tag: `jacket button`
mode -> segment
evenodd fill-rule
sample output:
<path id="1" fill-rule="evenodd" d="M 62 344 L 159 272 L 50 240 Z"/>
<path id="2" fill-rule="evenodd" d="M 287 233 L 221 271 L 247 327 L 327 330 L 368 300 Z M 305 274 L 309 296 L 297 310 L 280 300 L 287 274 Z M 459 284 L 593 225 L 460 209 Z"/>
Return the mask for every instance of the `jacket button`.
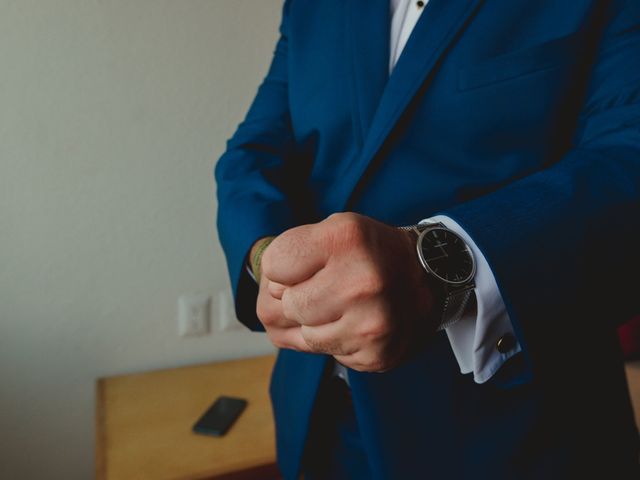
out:
<path id="1" fill-rule="evenodd" d="M 425 1 L 419 0 L 416 3 L 417 7 L 420 8 L 424 7 L 425 3 L 423 2 Z"/>
<path id="2" fill-rule="evenodd" d="M 507 333 L 498 339 L 496 345 L 496 349 L 501 353 L 506 353 L 512 350 L 516 347 L 516 341 L 515 337 L 511 333 Z"/>

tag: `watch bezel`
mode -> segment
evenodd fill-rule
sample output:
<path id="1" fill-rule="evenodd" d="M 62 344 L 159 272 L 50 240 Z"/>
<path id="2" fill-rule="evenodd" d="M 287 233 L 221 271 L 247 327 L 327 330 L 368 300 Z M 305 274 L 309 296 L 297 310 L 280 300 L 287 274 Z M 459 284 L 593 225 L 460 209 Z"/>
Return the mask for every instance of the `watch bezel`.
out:
<path id="1" fill-rule="evenodd" d="M 443 226 L 436 225 L 430 226 L 421 231 L 416 242 L 416 248 L 420 262 L 425 270 L 440 281 L 448 285 L 455 286 L 459 286 L 467 284 L 473 280 L 476 272 L 476 260 L 472 250 L 466 241 L 459 235 L 450 229 Z M 472 262 L 471 271 L 468 277 L 460 281 L 452 281 L 444 278 L 436 273 L 428 264 L 424 256 L 422 246 L 423 240 L 427 233 L 434 230 L 442 230 L 458 238 L 464 244 Z"/>

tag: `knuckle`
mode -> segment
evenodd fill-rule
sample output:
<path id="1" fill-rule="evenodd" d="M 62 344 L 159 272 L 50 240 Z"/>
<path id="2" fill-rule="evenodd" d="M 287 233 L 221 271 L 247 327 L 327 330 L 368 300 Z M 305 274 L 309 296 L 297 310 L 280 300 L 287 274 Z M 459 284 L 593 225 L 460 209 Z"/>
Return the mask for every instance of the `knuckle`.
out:
<path id="1" fill-rule="evenodd" d="M 350 246 L 358 245 L 364 242 L 365 238 L 365 234 L 364 225 L 361 216 L 350 212 L 345 212 L 341 213 L 335 213 L 329 216 L 326 220 L 329 230 L 333 237 L 340 240 L 340 242 Z"/>
<path id="2" fill-rule="evenodd" d="M 364 329 L 363 336 L 371 340 L 374 340 L 382 338 L 388 335 L 389 331 L 388 323 L 380 320 L 374 320 L 367 323 L 366 327 Z"/>
<path id="3" fill-rule="evenodd" d="M 256 314 L 261 323 L 267 328 L 273 327 L 278 325 L 281 320 L 282 316 L 281 311 L 274 306 L 273 302 L 266 300 L 258 300 L 256 307 Z"/>
<path id="4" fill-rule="evenodd" d="M 382 312 L 371 312 L 365 320 L 360 323 L 358 334 L 366 342 L 378 342 L 388 336 L 392 333 L 392 325 L 390 319 Z"/>
<path id="5" fill-rule="evenodd" d="M 270 324 L 271 320 L 268 309 L 267 309 L 263 301 L 258 301 L 257 305 L 256 306 L 256 314 L 259 320 L 266 326 Z"/>
<path id="6" fill-rule="evenodd" d="M 374 272 L 368 272 L 358 276 L 357 281 L 352 282 L 345 293 L 347 300 L 353 303 L 357 303 L 374 298 L 379 297 L 384 294 L 386 287 L 385 281 L 381 276 Z"/>
<path id="7" fill-rule="evenodd" d="M 337 213 L 333 213 L 326 217 L 325 222 L 333 224 L 334 224 L 341 221 L 339 220 L 346 214 L 344 213 L 339 212 Z"/>
<path id="8" fill-rule="evenodd" d="M 363 294 L 370 297 L 381 295 L 385 291 L 386 287 L 386 283 L 384 277 L 378 272 L 375 270 L 366 275 L 363 275 L 360 284 L 360 288 Z"/>
<path id="9" fill-rule="evenodd" d="M 365 239 L 365 232 L 363 227 L 362 222 L 359 218 L 352 214 L 344 214 L 348 216 L 342 220 L 341 225 L 341 230 L 346 239 L 350 244 L 357 245 L 364 243 Z"/>

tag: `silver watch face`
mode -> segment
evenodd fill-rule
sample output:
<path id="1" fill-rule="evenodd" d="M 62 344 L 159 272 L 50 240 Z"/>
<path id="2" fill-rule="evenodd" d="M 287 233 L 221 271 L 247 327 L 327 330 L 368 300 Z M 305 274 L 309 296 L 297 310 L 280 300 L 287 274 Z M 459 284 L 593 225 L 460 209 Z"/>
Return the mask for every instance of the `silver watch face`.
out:
<path id="1" fill-rule="evenodd" d="M 421 233 L 417 242 L 418 254 L 424 268 L 443 282 L 453 285 L 461 285 L 467 283 L 473 279 L 475 272 L 475 260 L 469 247 L 463 239 L 455 233 L 445 227 L 434 227 L 426 230 Z"/>

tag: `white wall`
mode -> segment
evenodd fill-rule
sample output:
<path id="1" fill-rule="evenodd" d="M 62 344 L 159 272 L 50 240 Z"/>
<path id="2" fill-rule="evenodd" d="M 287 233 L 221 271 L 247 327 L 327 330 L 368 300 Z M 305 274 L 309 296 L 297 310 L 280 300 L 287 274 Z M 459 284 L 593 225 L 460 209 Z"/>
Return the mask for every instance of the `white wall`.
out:
<path id="1" fill-rule="evenodd" d="M 93 477 L 94 379 L 99 376 L 265 353 L 272 350 L 262 335 L 243 331 L 182 340 L 176 333 L 176 300 L 181 293 L 215 292 L 228 287 L 225 264 L 215 230 L 215 204 L 212 168 L 226 141 L 245 112 L 268 65 L 277 34 L 282 0 L 0 0 L 0 479 L 84 479 Z"/>

